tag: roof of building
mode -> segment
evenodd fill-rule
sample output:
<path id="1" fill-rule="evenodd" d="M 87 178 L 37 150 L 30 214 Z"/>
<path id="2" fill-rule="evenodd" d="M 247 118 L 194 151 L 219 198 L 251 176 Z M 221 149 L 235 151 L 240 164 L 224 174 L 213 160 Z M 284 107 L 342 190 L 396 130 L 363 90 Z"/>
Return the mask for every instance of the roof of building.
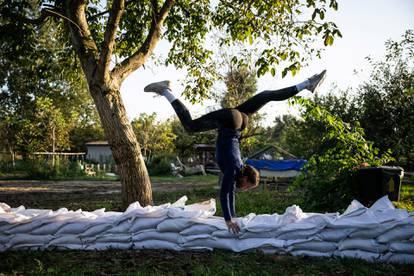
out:
<path id="1" fill-rule="evenodd" d="M 86 146 L 105 146 L 109 145 L 108 141 L 93 141 L 85 143 Z"/>

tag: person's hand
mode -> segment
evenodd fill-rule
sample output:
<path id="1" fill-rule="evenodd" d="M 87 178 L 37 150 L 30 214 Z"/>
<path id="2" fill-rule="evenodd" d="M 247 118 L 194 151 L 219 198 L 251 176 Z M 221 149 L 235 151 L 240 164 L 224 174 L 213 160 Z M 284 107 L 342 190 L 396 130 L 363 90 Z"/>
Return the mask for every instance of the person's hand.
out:
<path id="1" fill-rule="evenodd" d="M 225 221 L 228 227 L 229 232 L 231 232 L 231 231 L 235 234 L 239 233 L 240 232 L 240 228 L 235 220 L 232 219 L 228 221 Z"/>

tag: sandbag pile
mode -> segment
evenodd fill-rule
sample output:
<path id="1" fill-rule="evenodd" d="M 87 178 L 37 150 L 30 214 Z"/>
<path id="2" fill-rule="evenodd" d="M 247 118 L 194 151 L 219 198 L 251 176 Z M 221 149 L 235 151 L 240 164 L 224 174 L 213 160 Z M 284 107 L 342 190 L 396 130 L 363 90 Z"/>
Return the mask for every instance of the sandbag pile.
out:
<path id="1" fill-rule="evenodd" d="M 166 249 L 178 251 L 185 250 L 211 250 L 218 248 L 238 252 L 257 249 L 269 253 L 329 257 L 333 256 L 359 258 L 371 261 L 409 263 L 414 263 L 414 212 L 410 213 L 403 209 L 396 209 L 386 196 L 367 209 L 355 199 L 343 214 L 335 213 L 305 213 L 296 205 L 288 207 L 284 214 L 267 214 L 257 215 L 253 213 L 241 218 L 236 218 L 242 231 L 237 235 L 230 233 L 222 217 L 215 216 L 216 206 L 214 199 L 196 204 L 186 205 L 187 198 L 185 195 L 173 204 L 167 203 L 162 205 L 141 207 L 138 202 L 131 204 L 125 212 L 112 212 L 101 209 L 90 212 L 79 210 L 73 211 L 63 208 L 57 210 L 27 209 L 23 206 L 12 208 L 4 203 L 0 203 L 0 251 L 27 249 L 37 250 L 64 249 L 89 250 L 122 249 Z"/>

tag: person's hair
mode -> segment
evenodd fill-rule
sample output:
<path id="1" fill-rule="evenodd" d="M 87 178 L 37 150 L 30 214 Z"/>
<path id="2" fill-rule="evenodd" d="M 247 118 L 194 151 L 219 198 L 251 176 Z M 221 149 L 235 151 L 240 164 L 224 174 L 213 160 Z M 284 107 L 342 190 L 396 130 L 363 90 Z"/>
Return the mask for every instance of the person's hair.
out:
<path id="1" fill-rule="evenodd" d="M 257 186 L 259 183 L 260 179 L 260 175 L 258 171 L 253 167 L 249 165 L 244 165 L 236 178 L 236 186 L 237 188 L 241 188 L 242 186 L 241 181 L 242 177 L 247 177 L 247 181 L 251 183 L 255 186 Z"/>

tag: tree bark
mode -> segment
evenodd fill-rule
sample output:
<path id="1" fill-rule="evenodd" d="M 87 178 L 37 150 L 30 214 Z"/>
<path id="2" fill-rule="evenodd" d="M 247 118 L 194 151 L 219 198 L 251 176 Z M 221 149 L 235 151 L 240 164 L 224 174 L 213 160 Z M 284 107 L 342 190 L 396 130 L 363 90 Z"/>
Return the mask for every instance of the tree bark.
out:
<path id="1" fill-rule="evenodd" d="M 152 196 L 152 190 L 150 181 L 143 157 L 142 158 L 141 150 L 131 125 L 127 118 L 125 109 L 121 97 L 119 89 L 115 87 L 110 88 L 109 85 L 102 83 L 90 83 L 89 88 L 93 99 L 97 108 L 100 118 L 114 158 L 118 166 L 118 172 L 121 178 L 122 190 L 122 200 L 123 208 L 126 208 L 129 204 L 138 200 L 141 205 L 145 206 L 149 204 L 153 205 Z"/>

